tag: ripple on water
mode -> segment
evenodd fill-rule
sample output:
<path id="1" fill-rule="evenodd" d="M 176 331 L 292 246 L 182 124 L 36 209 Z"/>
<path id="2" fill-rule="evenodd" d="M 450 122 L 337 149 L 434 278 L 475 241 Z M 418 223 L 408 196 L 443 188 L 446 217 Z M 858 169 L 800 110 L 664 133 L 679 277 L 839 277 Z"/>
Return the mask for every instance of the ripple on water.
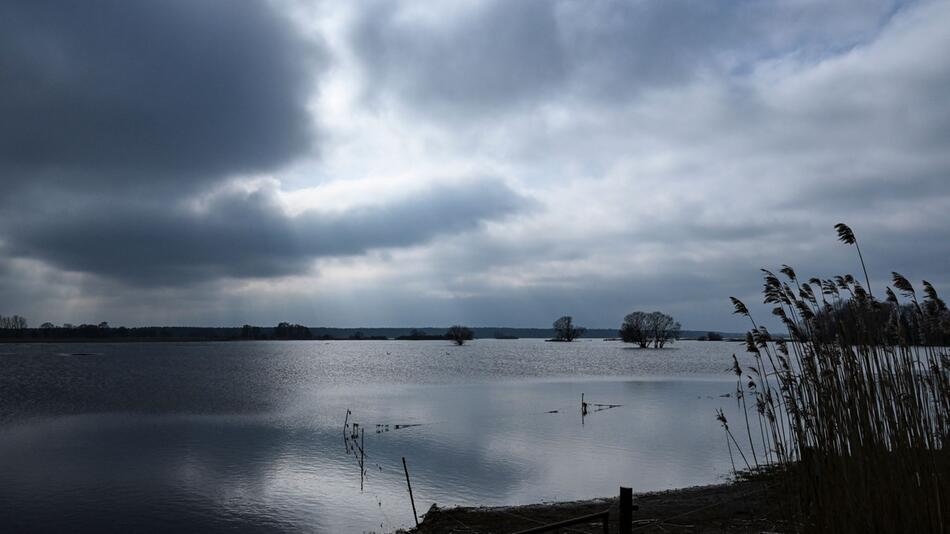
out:
<path id="1" fill-rule="evenodd" d="M 680 342 L 675 350 L 630 350 L 618 343 L 588 340 L 573 344 L 545 343 L 539 340 L 478 340 L 460 348 L 441 342 L 279 342 L 152 344 L 19 345 L 0 364 L 0 530 L 136 530 L 140 531 L 213 530 L 356 532 L 395 529 L 413 524 L 401 459 L 407 458 L 418 509 L 439 505 L 506 504 L 612 495 L 620 484 L 631 484 L 641 491 L 717 481 L 729 468 L 728 454 L 713 410 L 734 408 L 734 400 L 718 397 L 733 387 L 726 373 L 737 344 Z M 366 471 L 361 492 L 357 458 L 345 450 L 342 427 L 347 408 L 365 428 Z M 580 416 L 580 393 L 590 401 L 622 404 L 616 408 Z M 390 425 L 389 432 L 374 433 L 377 424 Z"/>

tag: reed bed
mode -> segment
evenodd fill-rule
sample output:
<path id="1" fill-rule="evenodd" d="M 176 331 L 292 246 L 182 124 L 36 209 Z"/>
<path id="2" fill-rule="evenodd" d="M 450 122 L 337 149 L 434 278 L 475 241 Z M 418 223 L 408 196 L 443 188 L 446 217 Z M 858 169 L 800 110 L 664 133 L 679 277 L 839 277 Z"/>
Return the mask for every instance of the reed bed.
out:
<path id="1" fill-rule="evenodd" d="M 753 364 L 744 368 L 734 356 L 733 371 L 737 377 L 736 399 L 745 418 L 732 429 L 721 410 L 718 416 L 739 459 L 754 472 L 768 472 L 776 477 L 777 497 L 783 499 L 796 530 L 823 532 L 950 532 L 950 455 L 947 447 L 950 430 L 950 313 L 931 283 L 922 282 L 922 299 L 907 278 L 892 272 L 893 286 L 885 289 L 883 301 L 873 297 L 863 258 L 857 248 L 865 284 L 848 274 L 828 279 L 800 279 L 791 267 L 783 266 L 778 275 L 764 269 L 764 301 L 785 326 L 786 335 L 775 336 L 755 321 L 745 304 L 732 297 L 736 313 L 749 317 L 752 326 L 745 339 Z M 852 230 L 841 223 L 836 226 L 840 241 L 858 247 Z"/>

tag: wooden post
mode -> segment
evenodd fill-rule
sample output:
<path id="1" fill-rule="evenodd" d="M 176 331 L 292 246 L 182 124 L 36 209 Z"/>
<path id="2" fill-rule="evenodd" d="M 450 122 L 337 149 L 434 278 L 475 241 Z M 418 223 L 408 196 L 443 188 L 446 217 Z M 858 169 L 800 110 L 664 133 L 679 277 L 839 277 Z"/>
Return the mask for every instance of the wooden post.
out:
<path id="1" fill-rule="evenodd" d="M 584 423 L 584 419 L 588 412 L 587 405 L 585 401 L 585 397 L 583 392 L 582 391 L 581 402 L 581 407 L 582 425 L 582 427 Z"/>
<path id="2" fill-rule="evenodd" d="M 349 448 L 349 444 L 347 432 L 348 428 L 348 418 L 350 414 L 350 410 L 347 408 L 346 415 L 343 430 L 344 443 L 347 455 L 350 451 Z"/>
<path id="3" fill-rule="evenodd" d="M 404 466 L 404 470 L 407 482 L 408 492 L 409 490 L 410 499 L 413 511 L 414 519 L 417 527 L 419 526 L 418 517 L 416 512 L 416 508 L 414 503 L 414 499 L 413 495 L 405 457 L 402 457 L 402 461 Z"/>
<path id="4" fill-rule="evenodd" d="M 365 429 L 361 429 L 360 457 L 361 485 L 361 492 L 363 492 L 364 479 L 365 469 Z"/>
<path id="5" fill-rule="evenodd" d="M 633 509 L 632 488 L 626 487 L 620 487 L 619 504 L 619 534 L 632 534 L 632 513 Z"/>

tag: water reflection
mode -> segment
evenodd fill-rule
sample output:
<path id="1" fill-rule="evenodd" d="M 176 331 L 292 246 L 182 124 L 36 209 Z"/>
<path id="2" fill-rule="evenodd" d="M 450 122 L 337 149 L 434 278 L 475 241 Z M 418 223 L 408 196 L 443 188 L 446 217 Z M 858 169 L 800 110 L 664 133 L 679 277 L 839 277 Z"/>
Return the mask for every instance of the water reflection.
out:
<path id="1" fill-rule="evenodd" d="M 68 362 L 65 383 L 47 396 L 48 406 L 27 410 L 32 416 L 9 416 L 0 429 L 0 525 L 5 530 L 60 531 L 81 528 L 100 531 L 220 530 L 306 532 L 388 531 L 413 524 L 400 458 L 408 458 L 417 505 L 422 512 L 434 501 L 441 505 L 522 503 L 613 494 L 621 483 L 645 490 L 714 482 L 729 470 L 728 454 L 714 412 L 717 407 L 733 408 L 731 400 L 718 397 L 733 387 L 717 375 L 683 374 L 678 378 L 633 379 L 620 377 L 569 379 L 545 376 L 543 360 L 536 376 L 490 382 L 473 370 L 474 379 L 452 383 L 407 383 L 364 374 L 347 384 L 334 378 L 333 359 L 324 357 L 325 369 L 316 374 L 319 353 L 272 361 L 229 355 L 212 358 L 193 353 L 190 367 L 179 354 L 176 381 L 153 376 L 155 366 L 167 366 L 162 356 L 145 351 L 145 356 L 113 354 L 105 347 L 110 376 L 127 377 L 111 383 L 113 389 L 150 384 L 156 387 L 117 392 L 105 387 L 99 395 L 87 389 L 94 379 L 75 368 L 100 369 L 102 362 Z M 361 494 L 359 466 L 343 447 L 343 421 L 349 408 L 352 420 L 365 427 L 366 474 Z M 471 362 L 477 368 L 512 368 L 512 356 L 481 354 L 489 362 Z M 580 393 L 591 401 L 623 405 L 581 417 Z M 726 367 L 728 352 L 691 356 L 707 368 Z M 70 399 L 83 399 L 85 408 L 59 413 Z M 20 413 L 20 400 L 0 401 L 7 413 Z M 37 355 L 41 369 L 56 368 L 57 360 Z M 212 394 L 199 392 L 198 383 L 226 382 L 209 386 Z M 374 433 L 376 425 L 388 425 L 390 432 Z M 157 398 L 181 390 L 177 399 Z"/>

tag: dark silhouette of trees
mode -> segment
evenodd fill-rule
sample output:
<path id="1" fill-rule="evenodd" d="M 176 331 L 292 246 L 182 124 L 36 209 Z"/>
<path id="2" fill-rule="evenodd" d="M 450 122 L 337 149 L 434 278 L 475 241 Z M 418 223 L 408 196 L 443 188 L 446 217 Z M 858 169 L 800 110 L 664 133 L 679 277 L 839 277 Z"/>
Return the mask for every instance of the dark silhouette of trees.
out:
<path id="1" fill-rule="evenodd" d="M 642 348 L 647 348 L 652 344 L 654 348 L 662 348 L 666 343 L 671 342 L 679 336 L 681 325 L 674 320 L 672 316 L 659 312 L 646 313 L 637 311 L 629 314 L 625 317 L 619 332 L 622 341 L 630 343 L 636 343 Z"/>
<path id="2" fill-rule="evenodd" d="M 638 311 L 629 314 L 625 317 L 619 332 L 619 334 L 623 342 L 638 344 L 642 348 L 646 348 L 650 342 L 646 332 L 647 313 Z"/>
<path id="3" fill-rule="evenodd" d="M 474 332 L 467 327 L 460 325 L 453 325 L 448 330 L 444 336 L 459 345 L 463 345 L 465 341 L 474 339 Z"/>
<path id="4" fill-rule="evenodd" d="M 586 328 L 574 326 L 572 316 L 563 316 L 553 322 L 553 326 L 555 334 L 554 340 L 570 342 L 579 337 L 586 331 Z"/>
<path id="5" fill-rule="evenodd" d="M 676 322 L 672 316 L 659 312 L 652 312 L 648 317 L 648 331 L 653 338 L 654 348 L 661 348 L 668 342 L 675 340 L 679 335 L 681 328 L 680 323 Z"/>
<path id="6" fill-rule="evenodd" d="M 28 326 L 27 321 L 24 317 L 17 315 L 7 317 L 5 316 L 0 316 L 0 329 L 19 331 L 25 330 Z"/>
<path id="7" fill-rule="evenodd" d="M 429 334 L 422 330 L 418 329 L 412 329 L 409 334 L 395 337 L 396 340 L 445 340 L 445 334 Z"/>
<path id="8" fill-rule="evenodd" d="M 255 340 L 266 339 L 267 336 L 265 335 L 260 327 L 244 324 L 241 329 L 241 339 L 250 339 Z"/>
<path id="9" fill-rule="evenodd" d="M 27 321 L 24 317 L 17 315 L 11 316 L 0 316 L 0 337 L 4 337 L 21 338 L 25 336 L 27 332 Z"/>
<path id="10" fill-rule="evenodd" d="M 882 343 L 892 345 L 905 344 L 917 346 L 950 346 L 950 313 L 941 300 L 932 298 L 924 302 L 896 303 L 893 299 L 884 302 L 872 301 L 867 297 L 867 302 L 855 300 L 826 302 L 820 310 L 808 318 L 812 337 L 817 340 L 827 343 L 834 342 L 857 344 L 860 340 L 856 333 L 868 328 L 868 324 L 873 324 L 875 329 L 883 335 Z M 928 290 L 933 291 L 932 286 L 927 285 Z"/>
<path id="11" fill-rule="evenodd" d="M 704 335 L 698 338 L 698 340 L 703 341 L 722 341 L 723 337 L 720 333 L 711 331 L 709 331 Z"/>
<path id="12" fill-rule="evenodd" d="M 298 324 L 292 324 L 285 322 L 280 322 L 274 329 L 274 339 L 290 339 L 301 340 L 312 339 L 312 333 L 309 328 Z"/>

